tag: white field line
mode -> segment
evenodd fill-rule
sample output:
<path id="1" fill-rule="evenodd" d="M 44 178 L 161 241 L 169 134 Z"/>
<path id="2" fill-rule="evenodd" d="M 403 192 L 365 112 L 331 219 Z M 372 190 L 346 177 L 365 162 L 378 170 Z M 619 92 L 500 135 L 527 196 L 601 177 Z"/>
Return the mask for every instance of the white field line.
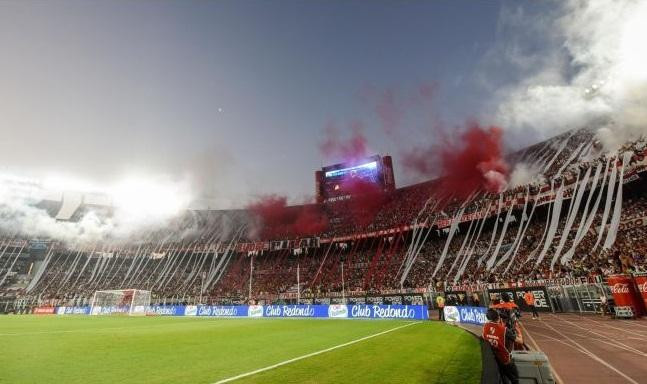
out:
<path id="1" fill-rule="evenodd" d="M 630 320 L 626 320 L 616 319 L 608 321 L 602 318 L 598 319 L 593 316 L 584 316 L 589 321 L 604 324 L 608 322 L 614 322 L 618 324 L 627 324 L 631 327 L 647 328 L 647 324 L 639 324 L 646 321 L 639 319 Z M 580 316 L 574 314 L 570 315 L 569 313 L 569 317 L 580 318 Z"/>
<path id="2" fill-rule="evenodd" d="M 534 347 L 536 351 L 544 352 L 539 348 L 539 347 L 535 340 L 526 327 L 524 327 L 523 323 L 520 323 L 522 329 L 524 333 L 528 336 L 529 340 Z M 563 384 L 564 382 L 557 372 L 553 365 L 551 363 L 550 368 L 556 380 L 557 384 Z M 564 343 L 567 345 L 569 344 Z"/>
<path id="3" fill-rule="evenodd" d="M 596 324 L 594 325 L 607 329 L 605 328 L 610 328 L 634 335 L 647 336 L 647 335 L 643 335 L 643 333 L 647 333 L 647 331 L 629 330 L 625 328 L 615 327 L 608 324 L 612 322 L 610 321 L 605 321 L 594 319 L 589 317 L 585 317 L 586 320 L 581 322 L 586 322 L 589 324 Z M 631 326 L 637 325 L 639 324 L 631 324 Z"/>
<path id="4" fill-rule="evenodd" d="M 579 348 L 584 354 L 588 356 L 592 359 L 612 370 L 632 384 L 640 384 L 620 370 L 615 367 L 605 360 L 601 358 L 575 341 L 569 337 L 560 332 L 553 327 L 546 323 L 543 323 L 546 327 L 550 329 L 554 332 L 559 335 L 564 339 L 570 342 L 575 346 Z"/>
<path id="5" fill-rule="evenodd" d="M 642 336 L 641 340 L 647 341 L 647 334 L 645 334 L 645 331 L 635 330 L 630 330 L 612 326 L 610 325 L 605 325 L 604 323 L 600 323 L 596 322 L 586 321 L 585 327 L 592 327 L 597 330 L 604 330 L 608 331 L 611 329 L 613 329 L 632 336 Z M 626 338 L 627 336 L 623 335 L 619 335 Z"/>
<path id="6" fill-rule="evenodd" d="M 647 328 L 647 325 L 641 324 L 639 323 L 643 320 L 616 320 L 623 323 L 627 323 L 631 321 L 632 321 L 631 325 L 632 327 L 636 327 Z"/>
<path id="7" fill-rule="evenodd" d="M 562 344 L 579 352 L 584 353 L 586 353 L 574 345 L 570 344 L 565 341 L 542 333 L 535 330 L 536 331 L 533 331 L 536 335 L 546 339 L 554 341 Z M 544 339 L 539 339 L 542 340 Z"/>
<path id="8" fill-rule="evenodd" d="M 573 327 L 580 329 L 584 331 L 595 335 L 608 340 L 610 344 L 615 344 L 619 348 L 621 348 L 636 354 L 640 356 L 647 357 L 647 353 L 644 352 L 632 347 L 618 341 L 608 336 L 591 330 L 564 319 L 561 319 L 553 315 L 557 319 L 568 324 Z"/>
<path id="9" fill-rule="evenodd" d="M 357 339 L 341 344 L 328 348 L 290 359 L 262 368 L 217 381 L 213 384 L 221 384 L 231 382 L 246 377 L 274 369 L 294 362 L 312 357 L 338 349 L 376 337 L 413 325 L 420 323 L 418 322 L 412 322 L 377 333 Z"/>
<path id="10" fill-rule="evenodd" d="M 597 342 L 609 345 L 613 347 L 627 351 L 633 353 L 635 353 L 635 351 L 621 346 L 615 343 L 599 339 L 595 341 Z M 582 334 L 569 331 L 569 334 L 574 337 L 577 337 L 583 339 L 590 339 L 590 336 L 589 336 Z M 550 337 L 545 335 L 544 335 L 546 337 Z M 640 339 L 638 340 L 642 340 L 644 339 Z"/>

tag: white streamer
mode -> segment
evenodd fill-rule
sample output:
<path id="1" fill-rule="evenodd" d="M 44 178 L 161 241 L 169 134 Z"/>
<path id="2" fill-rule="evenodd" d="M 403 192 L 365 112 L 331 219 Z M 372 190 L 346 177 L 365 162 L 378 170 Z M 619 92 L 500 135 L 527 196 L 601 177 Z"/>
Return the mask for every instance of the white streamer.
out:
<path id="1" fill-rule="evenodd" d="M 606 225 L 608 218 L 609 213 L 615 185 L 617 175 L 617 171 L 616 158 L 611 159 L 612 171 L 610 176 L 608 185 L 607 190 L 607 195 L 605 205 L 598 235 L 596 242 L 592 248 L 592 252 L 596 250 L 602 238 Z"/>
<path id="2" fill-rule="evenodd" d="M 625 167 L 631 158 L 632 152 L 625 152 L 623 155 L 623 161 L 621 166 L 616 197 L 615 201 L 614 212 L 611 221 L 610 225 L 605 242 L 602 249 L 609 249 L 615 242 L 621 216 L 622 204 L 623 198 L 622 194 L 623 190 L 624 173 Z"/>
<path id="3" fill-rule="evenodd" d="M 589 205 L 596 188 L 601 175 L 602 163 L 598 163 L 598 166 L 589 190 L 589 194 L 587 200 L 579 225 L 576 235 L 571 247 L 562 257 L 562 264 L 569 262 L 573 257 L 577 247 L 588 231 L 596 215 L 604 186 L 606 177 L 608 170 L 609 163 L 607 162 L 601 181 L 601 186 L 599 189 L 596 200 L 593 206 L 589 212 Z"/>
<path id="4" fill-rule="evenodd" d="M 578 213 L 582 197 L 587 185 L 591 172 L 591 168 L 588 168 L 581 182 L 574 187 L 571 202 L 571 208 L 559 242 L 552 259 L 551 264 L 551 270 L 561 255 L 562 250 L 567 240 L 573 224 Z"/>
<path id="5" fill-rule="evenodd" d="M 562 181 L 557 193 L 553 204 L 552 215 L 549 228 L 544 243 L 544 245 L 539 255 L 535 264 L 537 266 L 542 262 L 549 248 L 552 243 L 559 223 L 561 210 L 563 201 L 564 182 Z"/>
<path id="6" fill-rule="evenodd" d="M 499 200 L 497 208 L 497 214 L 495 219 L 495 223 L 489 244 L 485 252 L 481 255 L 477 261 L 477 265 L 480 267 L 485 257 L 486 257 L 490 250 L 496 236 L 499 220 L 501 210 L 503 203 L 503 196 L 501 193 Z"/>
<path id="7" fill-rule="evenodd" d="M 480 237 L 484 225 L 488 218 L 489 209 L 490 209 L 492 203 L 491 200 L 485 210 L 485 214 L 481 220 L 480 225 L 476 236 L 474 240 L 469 244 L 468 249 L 466 253 L 466 256 L 459 270 L 454 278 L 454 282 L 458 281 L 463 274 L 465 270 L 475 251 L 476 246 Z"/>
<path id="8" fill-rule="evenodd" d="M 506 215 L 504 220 L 504 224 L 496 246 L 492 254 L 488 260 L 486 264 L 486 271 L 490 271 L 493 266 L 495 262 L 506 234 L 514 206 L 513 204 L 508 211 Z"/>
<path id="9" fill-rule="evenodd" d="M 461 218 L 462 218 L 465 207 L 462 207 L 454 217 L 452 222 L 447 240 L 446 240 L 444 248 L 440 258 L 436 266 L 432 275 L 432 279 L 435 277 L 438 271 L 443 264 L 446 257 L 449 246 L 453 238 Z"/>
<path id="10" fill-rule="evenodd" d="M 528 222 L 526 215 L 527 205 L 529 198 L 529 194 L 530 192 L 528 187 L 526 193 L 524 200 L 524 204 L 521 215 L 521 219 L 519 221 L 519 226 L 513 242 L 509 249 L 496 264 L 496 267 L 498 267 L 510 257 L 516 246 L 519 241 L 522 232 L 525 228 L 524 222 Z"/>

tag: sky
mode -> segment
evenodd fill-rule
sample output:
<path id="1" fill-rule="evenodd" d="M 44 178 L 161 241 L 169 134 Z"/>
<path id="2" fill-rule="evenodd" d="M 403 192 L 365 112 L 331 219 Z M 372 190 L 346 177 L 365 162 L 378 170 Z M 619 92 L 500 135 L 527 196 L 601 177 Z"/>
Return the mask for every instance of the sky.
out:
<path id="1" fill-rule="evenodd" d="M 318 150 L 329 124 L 339 127 L 342 135 L 350 135 L 351 126 L 360 121 L 371 153 L 393 154 L 398 186 L 422 181 L 402 168 L 399 155 L 411 147 L 436 140 L 432 126 L 442 125 L 447 132 L 471 119 L 498 123 L 504 89 L 519 84 L 545 52 L 562 52 L 564 42 L 532 26 L 547 26 L 556 4 L 525 1 L 187 1 L 4 1 L 0 2 L 0 172 L 42 178 L 54 175 L 98 185 L 116 183 L 124 177 L 150 177 L 171 182 L 188 181 L 198 205 L 220 208 L 242 207 L 258 194 L 286 194 L 292 202 L 306 201 L 314 195 L 314 170 L 343 159 L 327 157 Z M 388 130 L 375 108 L 384 92 L 391 92 L 406 105 L 393 133 Z M 521 124 L 505 138 L 509 151 L 558 132 L 534 130 Z M 423 85 L 433 88 L 431 102 L 417 103 L 410 100 Z M 568 61 L 568 53 L 555 59 Z"/>

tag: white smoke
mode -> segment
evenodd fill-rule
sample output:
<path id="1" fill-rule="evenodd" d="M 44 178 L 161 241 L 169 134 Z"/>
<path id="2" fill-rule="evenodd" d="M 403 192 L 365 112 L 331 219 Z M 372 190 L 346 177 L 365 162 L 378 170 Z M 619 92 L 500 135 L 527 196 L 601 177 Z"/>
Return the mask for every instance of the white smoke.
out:
<path id="1" fill-rule="evenodd" d="M 499 193 L 503 192 L 507 187 L 507 183 L 506 176 L 500 172 L 494 170 L 490 170 L 483 173 L 483 177 L 484 177 L 486 181 L 486 185 L 487 189 L 494 192 Z"/>
<path id="2" fill-rule="evenodd" d="M 538 184 L 543 183 L 544 179 L 541 167 L 535 165 L 529 164 L 522 162 L 518 162 L 514 167 L 510 174 L 508 184 L 509 188 L 515 188 L 519 186 L 531 184 Z"/>
<path id="3" fill-rule="evenodd" d="M 55 185 L 61 188 L 78 187 L 79 183 L 49 182 L 43 184 L 24 180 L 3 175 L 0 179 L 0 233 L 6 236 L 39 237 L 54 239 L 70 243 L 96 242 L 102 240 L 110 240 L 117 241 L 130 239 L 134 236 L 141 236 L 144 232 L 159 229 L 167 225 L 184 210 L 190 201 L 189 186 L 184 182 L 173 181 L 164 178 L 158 179 L 138 177 L 125 179 L 116 185 L 105 188 L 110 204 L 100 207 L 81 206 L 81 217 L 72 221 L 56 220 L 52 211 L 47 205 L 53 206 L 55 212 L 60 202 L 43 200 L 42 196 L 58 196 L 43 185 Z"/>
<path id="4" fill-rule="evenodd" d="M 496 112 L 498 123 L 509 129 L 525 130 L 530 129 L 541 132 L 544 138 L 575 128 L 581 128 L 593 124 L 604 126 L 598 137 L 607 150 L 614 150 L 627 141 L 635 139 L 647 133 L 647 103 L 647 45 L 644 40 L 647 35 L 647 2 L 635 0 L 618 1 L 614 0 L 571 0 L 556 3 L 557 17 L 534 18 L 532 27 L 538 36 L 549 36 L 550 46 L 542 57 L 526 58 L 518 49 L 508 53 L 510 63 L 522 63 L 529 68 L 523 81 L 499 91 L 500 102 Z"/>

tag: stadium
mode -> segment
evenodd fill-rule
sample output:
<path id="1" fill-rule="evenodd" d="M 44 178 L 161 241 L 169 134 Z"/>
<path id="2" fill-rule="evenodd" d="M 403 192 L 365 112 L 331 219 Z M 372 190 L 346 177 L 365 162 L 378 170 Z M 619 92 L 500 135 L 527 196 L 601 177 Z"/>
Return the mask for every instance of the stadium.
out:
<path id="1" fill-rule="evenodd" d="M 505 143 L 506 129 L 469 122 L 452 139 L 428 152 L 382 153 L 357 144 L 365 138 L 355 127 L 348 142 L 329 136 L 319 145 L 323 164 L 304 176 L 314 198 L 300 204 L 281 194 L 261 193 L 232 208 L 189 207 L 186 190 L 166 182 L 150 186 L 139 180 L 104 189 L 73 183 L 63 185 L 3 172 L 0 181 L 0 383 L 230 383 L 646 383 L 647 299 L 647 119 L 632 108 L 628 114 L 596 116 L 562 126 L 557 134 L 511 150 Z M 619 88 L 597 83 L 578 94 L 587 106 L 616 96 Z M 430 161 L 434 172 L 405 185 L 397 183 L 409 166 L 425 169 Z M 643 11 L 647 8 L 639 3 L 621 12 Z M 427 88 L 421 87 L 415 103 L 425 99 Z M 645 88 L 644 77 L 630 82 Z"/>

